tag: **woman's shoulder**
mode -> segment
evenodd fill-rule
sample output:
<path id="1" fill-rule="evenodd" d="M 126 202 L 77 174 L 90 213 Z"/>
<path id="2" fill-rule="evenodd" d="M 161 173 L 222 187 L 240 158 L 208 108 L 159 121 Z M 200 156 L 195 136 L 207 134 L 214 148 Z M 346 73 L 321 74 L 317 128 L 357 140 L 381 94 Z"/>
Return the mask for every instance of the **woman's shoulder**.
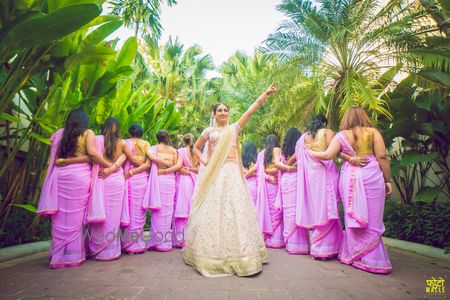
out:
<path id="1" fill-rule="evenodd" d="M 335 134 L 334 131 L 328 128 L 323 128 L 325 135 L 334 135 Z"/>
<path id="2" fill-rule="evenodd" d="M 372 134 L 379 134 L 380 132 L 377 128 L 373 127 L 364 127 L 364 129 L 368 132 Z"/>

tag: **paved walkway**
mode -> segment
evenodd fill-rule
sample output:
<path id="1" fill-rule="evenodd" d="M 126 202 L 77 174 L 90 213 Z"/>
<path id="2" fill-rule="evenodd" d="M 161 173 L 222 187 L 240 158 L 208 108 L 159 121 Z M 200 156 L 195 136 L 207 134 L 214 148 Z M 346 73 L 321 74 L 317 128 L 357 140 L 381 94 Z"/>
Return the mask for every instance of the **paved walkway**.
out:
<path id="1" fill-rule="evenodd" d="M 42 253 L 0 264 L 0 299 L 160 299 L 243 299 L 247 300 L 256 299 L 379 299 L 389 300 L 394 299 L 407 299 L 444 298 L 425 294 L 425 279 L 434 276 L 450 279 L 450 264 L 430 258 L 394 249 L 389 249 L 394 271 L 391 275 L 373 275 L 341 264 L 335 260 L 325 262 L 312 260 L 309 256 L 299 255 L 288 255 L 285 251 L 269 249 L 269 264 L 265 265 L 261 274 L 248 278 L 228 277 L 211 279 L 200 276 L 190 267 L 183 263 L 180 250 L 175 250 L 169 253 L 150 252 L 134 256 L 124 255 L 120 260 L 109 262 L 88 261 L 80 267 L 66 269 L 52 270 L 48 268 L 46 253 Z M 450 281 L 445 281 L 447 297 L 450 293 Z"/>

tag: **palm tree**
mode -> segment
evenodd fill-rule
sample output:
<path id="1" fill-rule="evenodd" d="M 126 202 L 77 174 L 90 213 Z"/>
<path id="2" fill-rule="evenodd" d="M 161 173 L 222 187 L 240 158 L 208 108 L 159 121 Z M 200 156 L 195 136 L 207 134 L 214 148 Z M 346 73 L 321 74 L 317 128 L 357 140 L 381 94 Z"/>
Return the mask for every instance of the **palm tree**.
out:
<path id="1" fill-rule="evenodd" d="M 233 111 L 238 115 L 242 113 L 252 104 L 255 99 L 274 79 L 274 73 L 278 67 L 278 61 L 275 57 L 256 51 L 252 54 L 248 55 L 242 51 L 238 51 L 219 67 L 219 70 L 223 79 L 222 90 L 223 100 L 231 105 Z M 246 127 L 243 135 L 244 139 L 249 138 L 255 142 L 261 144 L 264 136 L 270 133 L 276 133 L 279 135 L 279 126 L 274 122 L 271 114 L 271 104 L 275 103 L 275 99 L 279 99 L 279 94 L 272 99 L 269 105 L 264 105 L 252 118 Z"/>
<path id="2" fill-rule="evenodd" d="M 162 45 L 154 38 L 149 35 L 144 36 L 143 53 L 144 58 L 150 70 L 149 80 L 153 86 L 157 86 L 157 90 L 161 98 L 173 101 L 183 117 L 182 119 L 189 123 L 180 126 L 183 128 L 195 125 L 202 126 L 199 121 L 204 117 L 208 115 L 207 111 L 210 109 L 210 91 L 211 86 L 205 76 L 205 71 L 214 69 L 212 58 L 209 54 L 204 54 L 199 45 L 194 45 L 185 49 L 184 45 L 176 38 L 170 37 L 166 44 Z"/>
<path id="3" fill-rule="evenodd" d="M 135 31 L 135 37 L 138 37 L 139 32 L 143 26 L 142 32 L 150 33 L 156 37 L 159 38 L 161 34 L 162 28 L 160 20 L 161 5 L 163 1 L 159 0 L 112 0 L 108 2 L 112 5 L 112 13 L 115 15 L 121 16 L 125 26 L 128 27 L 134 27 Z M 166 4 L 169 6 L 176 4 L 176 0 L 166 0 Z"/>
<path id="4" fill-rule="evenodd" d="M 367 0 L 323 0 L 315 2 L 308 0 L 284 0 L 276 8 L 291 19 L 282 23 L 278 31 L 270 35 L 266 42 L 265 50 L 275 54 L 285 60 L 294 60 L 309 68 L 315 67 L 320 77 L 325 78 L 324 89 L 327 95 L 326 110 L 328 117 L 335 120 L 348 108 L 355 105 L 363 106 L 371 112 L 372 116 L 382 115 L 390 117 L 386 101 L 380 98 L 387 84 L 380 85 L 377 81 L 385 71 L 396 65 L 401 53 L 406 53 L 408 48 L 421 43 L 421 30 L 418 21 L 426 15 L 423 9 L 414 2 L 409 3 L 402 0 L 390 0 L 383 7 L 381 1 Z M 431 32 L 439 29 L 435 28 Z"/>

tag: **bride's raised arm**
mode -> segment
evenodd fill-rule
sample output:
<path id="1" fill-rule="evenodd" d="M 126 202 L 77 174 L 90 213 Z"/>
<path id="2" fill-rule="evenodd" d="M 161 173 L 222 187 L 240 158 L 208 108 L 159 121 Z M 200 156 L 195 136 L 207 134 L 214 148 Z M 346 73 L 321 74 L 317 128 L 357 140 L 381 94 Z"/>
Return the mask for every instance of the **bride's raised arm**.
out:
<path id="1" fill-rule="evenodd" d="M 252 114 L 267 100 L 270 95 L 276 92 L 277 92 L 277 90 L 274 86 L 270 86 L 247 110 L 240 118 L 237 123 L 238 124 L 240 128 L 245 128 L 244 127 L 248 122 Z"/>

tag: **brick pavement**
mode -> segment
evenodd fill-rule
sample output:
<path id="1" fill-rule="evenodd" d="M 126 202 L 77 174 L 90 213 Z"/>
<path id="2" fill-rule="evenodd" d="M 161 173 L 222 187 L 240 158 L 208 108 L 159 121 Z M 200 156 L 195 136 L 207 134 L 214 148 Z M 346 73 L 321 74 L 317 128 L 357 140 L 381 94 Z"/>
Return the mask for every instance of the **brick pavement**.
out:
<path id="1" fill-rule="evenodd" d="M 204 278 L 183 263 L 180 249 L 168 253 L 150 252 L 137 255 L 123 255 L 120 260 L 109 262 L 101 262 L 90 260 L 80 267 L 54 270 L 49 269 L 46 254 L 42 253 L 0 264 L 0 299 L 181 299 L 185 300 L 196 299 L 318 299 L 361 299 L 365 300 L 378 299 L 429 299 L 443 298 L 425 294 L 425 278 L 430 276 L 450 278 L 450 263 L 395 249 L 389 249 L 394 271 L 391 275 L 375 275 L 341 264 L 335 260 L 329 261 L 315 261 L 306 255 L 288 255 L 285 251 L 269 249 L 269 264 L 264 265 L 263 272 L 250 278 L 229 277 L 219 278 Z M 450 289 L 450 282 L 446 281 L 446 289 Z"/>

